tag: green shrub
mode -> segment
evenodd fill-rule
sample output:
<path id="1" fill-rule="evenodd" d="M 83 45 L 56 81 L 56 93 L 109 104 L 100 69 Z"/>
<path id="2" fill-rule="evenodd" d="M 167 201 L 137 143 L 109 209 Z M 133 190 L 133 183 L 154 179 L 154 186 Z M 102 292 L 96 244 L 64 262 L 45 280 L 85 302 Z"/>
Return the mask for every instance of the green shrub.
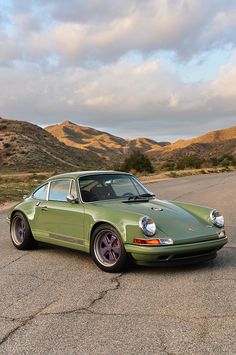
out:
<path id="1" fill-rule="evenodd" d="M 178 175 L 175 171 L 171 171 L 169 174 L 169 177 L 175 178 L 179 176 Z"/>
<path id="2" fill-rule="evenodd" d="M 162 169 L 170 171 L 174 169 L 175 167 L 175 162 L 172 160 L 168 160 L 162 165 Z"/>
<path id="3" fill-rule="evenodd" d="M 154 169 L 150 160 L 147 156 L 143 154 L 138 150 L 137 150 L 133 152 L 124 160 L 123 164 L 121 164 L 120 169 L 121 171 L 125 171 L 130 172 L 131 170 L 135 170 L 137 172 L 142 172 L 153 173 L 154 171 Z"/>
<path id="4" fill-rule="evenodd" d="M 204 160 L 199 158 L 197 155 L 188 155 L 190 156 L 186 156 L 177 161 L 176 166 L 176 168 L 180 170 L 188 168 L 192 168 L 197 169 L 201 168 L 201 167 L 204 162 Z"/>

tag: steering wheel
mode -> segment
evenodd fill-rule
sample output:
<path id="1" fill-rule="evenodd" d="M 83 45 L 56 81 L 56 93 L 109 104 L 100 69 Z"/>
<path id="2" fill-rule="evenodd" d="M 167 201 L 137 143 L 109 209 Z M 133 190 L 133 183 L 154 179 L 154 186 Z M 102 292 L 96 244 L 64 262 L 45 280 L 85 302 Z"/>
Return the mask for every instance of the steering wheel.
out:
<path id="1" fill-rule="evenodd" d="M 128 193 L 125 193 L 121 196 L 124 197 L 130 197 L 134 196 L 134 194 L 130 192 L 126 192 Z"/>

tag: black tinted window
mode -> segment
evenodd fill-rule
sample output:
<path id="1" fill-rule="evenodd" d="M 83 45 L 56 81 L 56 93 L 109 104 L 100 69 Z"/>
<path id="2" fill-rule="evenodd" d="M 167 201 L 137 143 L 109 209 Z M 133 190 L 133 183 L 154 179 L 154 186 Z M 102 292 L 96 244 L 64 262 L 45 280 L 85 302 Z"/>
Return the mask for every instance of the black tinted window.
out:
<path id="1" fill-rule="evenodd" d="M 85 202 L 89 202 L 107 200 L 111 199 L 126 198 L 139 195 L 149 193 L 135 178 L 130 175 L 124 174 L 99 174 L 97 175 L 92 175 L 81 177 L 79 180 L 79 185 L 81 193 L 82 200 Z"/>

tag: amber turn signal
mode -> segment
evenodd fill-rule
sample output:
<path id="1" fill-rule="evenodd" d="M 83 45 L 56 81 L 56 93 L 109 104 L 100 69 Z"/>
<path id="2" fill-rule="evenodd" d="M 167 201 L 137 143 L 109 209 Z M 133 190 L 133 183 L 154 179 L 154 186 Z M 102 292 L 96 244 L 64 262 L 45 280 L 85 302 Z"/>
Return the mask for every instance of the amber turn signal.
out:
<path id="1" fill-rule="evenodd" d="M 134 244 L 143 245 L 150 245 L 154 246 L 161 245 L 173 245 L 173 240 L 171 238 L 167 238 L 149 239 L 141 239 L 137 238 L 133 239 L 133 241 Z"/>
<path id="2" fill-rule="evenodd" d="M 150 240 L 138 239 L 137 238 L 133 240 L 134 245 L 135 244 L 144 245 L 160 245 L 161 243 L 159 239 L 148 239 Z"/>

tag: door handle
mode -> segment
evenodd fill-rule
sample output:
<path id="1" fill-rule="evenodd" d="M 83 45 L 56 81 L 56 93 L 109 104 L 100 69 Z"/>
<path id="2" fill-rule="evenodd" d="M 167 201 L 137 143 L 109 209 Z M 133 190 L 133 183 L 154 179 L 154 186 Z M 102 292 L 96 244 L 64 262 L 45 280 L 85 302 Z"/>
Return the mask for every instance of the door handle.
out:
<path id="1" fill-rule="evenodd" d="M 47 206 L 42 206 L 41 209 L 43 211 L 47 211 L 48 210 Z"/>

